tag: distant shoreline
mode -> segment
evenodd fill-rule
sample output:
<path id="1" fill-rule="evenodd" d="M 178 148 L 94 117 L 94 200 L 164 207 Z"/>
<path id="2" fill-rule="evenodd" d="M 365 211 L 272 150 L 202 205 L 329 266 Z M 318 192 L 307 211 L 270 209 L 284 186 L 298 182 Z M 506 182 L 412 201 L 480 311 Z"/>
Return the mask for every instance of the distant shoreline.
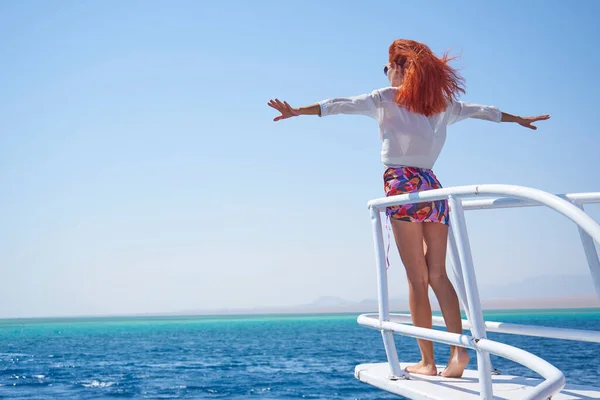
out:
<path id="1" fill-rule="evenodd" d="M 0 324 L 4 322 L 13 323 L 17 321 L 40 320 L 59 320 L 92 319 L 161 318 L 225 317 L 294 316 L 327 315 L 377 313 L 377 304 L 366 304 L 354 303 L 342 306 L 317 306 L 311 305 L 291 307 L 262 307 L 244 309 L 240 308 L 227 308 L 207 310 L 188 310 L 176 312 L 152 313 L 136 313 L 85 315 L 29 316 L 19 317 L 0 317 Z M 534 312 L 595 311 L 600 312 L 600 301 L 594 296 L 584 296 L 580 297 L 516 299 L 506 299 L 486 300 L 482 301 L 482 308 L 484 313 Z M 407 304 L 403 301 L 389 303 L 393 313 L 409 313 Z M 439 307 L 436 302 L 432 300 L 432 309 L 435 313 L 439 313 Z"/>

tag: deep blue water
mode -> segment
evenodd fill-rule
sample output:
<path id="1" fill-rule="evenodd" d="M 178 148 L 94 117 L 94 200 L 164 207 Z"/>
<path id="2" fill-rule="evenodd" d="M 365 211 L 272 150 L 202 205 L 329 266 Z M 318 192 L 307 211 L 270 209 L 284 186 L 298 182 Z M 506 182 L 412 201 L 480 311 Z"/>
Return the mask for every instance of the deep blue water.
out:
<path id="1" fill-rule="evenodd" d="M 373 399 L 398 398 L 359 382 L 353 376 L 354 367 L 361 363 L 386 361 L 380 334 L 376 331 L 357 326 L 355 315 L 277 316 L 51 319 L 13 320 L 0 320 L 0 398 L 43 398 L 80 399 L 124 397 L 128 398 L 244 398 Z M 552 363 L 564 372 L 569 383 L 600 385 L 600 344 L 585 343 L 495 334 L 488 337 L 528 350 Z M 583 329 L 600 330 L 600 310 L 520 311 L 485 313 L 488 320 Z M 418 350 L 414 339 L 397 336 L 396 342 L 401 361 L 418 361 Z M 512 362 L 493 356 L 492 362 L 502 373 L 531 376 L 536 374 Z M 447 358 L 448 346 L 436 345 L 436 361 L 443 364 Z M 468 368 L 475 368 L 475 354 L 471 352 L 472 360 Z"/>

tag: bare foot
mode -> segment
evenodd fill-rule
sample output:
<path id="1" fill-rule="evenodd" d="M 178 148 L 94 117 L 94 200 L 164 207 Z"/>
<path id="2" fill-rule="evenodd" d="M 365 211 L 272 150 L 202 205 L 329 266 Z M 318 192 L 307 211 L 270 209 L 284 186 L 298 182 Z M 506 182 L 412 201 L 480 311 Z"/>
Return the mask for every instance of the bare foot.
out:
<path id="1" fill-rule="evenodd" d="M 437 369 L 434 363 L 428 364 L 427 364 L 423 361 L 421 361 L 415 365 L 406 367 L 406 371 L 410 373 L 417 374 L 433 376 L 437 375 Z"/>
<path id="2" fill-rule="evenodd" d="M 450 358 L 448 363 L 444 371 L 440 374 L 442 377 L 455 378 L 459 378 L 463 375 L 464 370 L 470 359 L 467 351 L 463 348 L 458 347 Z"/>

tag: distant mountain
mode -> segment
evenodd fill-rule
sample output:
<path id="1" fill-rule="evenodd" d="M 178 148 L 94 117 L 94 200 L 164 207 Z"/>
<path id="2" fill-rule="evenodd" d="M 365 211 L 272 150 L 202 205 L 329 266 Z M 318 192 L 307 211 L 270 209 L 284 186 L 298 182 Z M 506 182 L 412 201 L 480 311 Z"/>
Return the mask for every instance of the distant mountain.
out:
<path id="1" fill-rule="evenodd" d="M 304 307 L 316 309 L 321 308 L 334 309 L 334 308 L 354 310 L 356 309 L 365 310 L 371 310 L 376 311 L 378 306 L 377 299 L 373 298 L 364 299 L 360 301 L 349 301 L 338 297 L 330 296 L 322 296 L 313 302 L 303 306 L 296 306 L 300 308 Z M 392 307 L 399 306 L 406 310 L 408 301 L 406 298 L 390 298 L 389 300 Z"/>
<path id="2" fill-rule="evenodd" d="M 527 298 L 550 297 L 595 296 L 595 288 L 591 276 L 566 275 L 564 276 L 543 276 L 532 278 L 528 278 L 516 283 L 500 285 L 488 285 L 480 287 L 480 299 Z"/>
<path id="3" fill-rule="evenodd" d="M 544 307 L 568 307 L 595 307 L 600 306 L 600 302 L 597 298 L 593 282 L 591 276 L 571 275 L 562 276 L 543 276 L 525 279 L 519 282 L 500 285 L 482 285 L 478 290 L 483 307 L 499 308 Z M 390 299 L 390 309 L 408 309 L 408 303 L 406 299 L 397 298 L 395 302 Z M 355 304 L 363 306 L 377 305 L 377 299 L 366 299 Z M 433 308 L 438 310 L 437 300 L 430 289 L 430 300 Z"/>
<path id="4" fill-rule="evenodd" d="M 525 279 L 519 282 L 501 285 L 482 285 L 479 290 L 483 309 L 540 308 L 586 307 L 600 307 L 600 302 L 597 298 L 591 277 L 583 276 L 569 275 L 565 276 L 544 276 Z M 351 301 L 335 296 L 321 296 L 311 303 L 294 306 L 277 306 L 269 307 L 190 310 L 168 314 L 207 315 L 259 314 L 329 313 L 355 313 L 378 312 L 377 298 L 369 298 L 358 301 Z M 390 310 L 396 312 L 409 310 L 408 299 L 404 297 L 391 297 L 389 301 Z M 430 290 L 430 297 L 432 309 L 439 310 L 436 298 Z"/>
<path id="5" fill-rule="evenodd" d="M 576 307 L 600 307 L 600 302 L 597 298 L 592 278 L 588 275 L 574 275 L 552 276 L 548 275 L 532 278 L 528 278 L 518 282 L 500 285 L 483 285 L 478 289 L 483 308 L 543 308 Z M 338 297 L 324 296 L 306 306 L 298 306 L 293 309 L 315 312 L 319 311 L 326 312 L 376 312 L 378 308 L 377 298 L 369 298 L 353 302 Z M 390 299 L 390 309 L 394 311 L 405 311 L 409 309 L 407 297 L 395 297 Z M 439 310 L 436 298 L 430 289 L 430 297 L 432 308 Z"/>
<path id="6" fill-rule="evenodd" d="M 306 305 L 306 307 L 313 307 L 317 308 L 322 307 L 341 307 L 350 305 L 352 302 L 346 300 L 338 297 L 330 296 L 322 296 L 316 300 L 311 303 Z"/>

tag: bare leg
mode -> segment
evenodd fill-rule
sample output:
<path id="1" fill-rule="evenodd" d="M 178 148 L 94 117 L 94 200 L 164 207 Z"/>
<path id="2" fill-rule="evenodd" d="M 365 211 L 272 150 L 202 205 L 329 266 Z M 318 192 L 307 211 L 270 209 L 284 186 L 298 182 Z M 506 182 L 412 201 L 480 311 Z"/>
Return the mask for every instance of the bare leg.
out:
<path id="1" fill-rule="evenodd" d="M 409 286 L 409 303 L 413 324 L 419 327 L 432 328 L 432 319 L 431 308 L 428 295 L 429 280 L 423 245 L 423 230 L 422 223 L 399 221 L 391 219 L 392 228 L 401 259 L 405 267 Z M 434 360 L 433 342 L 421 339 L 417 339 L 422 358 L 419 363 L 406 369 L 408 372 L 427 375 L 436 375 L 437 371 Z"/>
<path id="2" fill-rule="evenodd" d="M 423 223 L 423 233 L 426 245 L 426 251 L 425 256 L 428 269 L 429 282 L 438 300 L 448 331 L 454 333 L 462 334 L 462 326 L 459 303 L 455 290 L 450 281 L 446 273 L 446 267 L 445 263 L 448 233 L 448 226 L 440 223 Z M 461 377 L 465 368 L 469 361 L 467 350 L 461 347 L 451 346 L 450 353 L 450 358 L 446 369 L 440 374 L 445 377 Z"/>

